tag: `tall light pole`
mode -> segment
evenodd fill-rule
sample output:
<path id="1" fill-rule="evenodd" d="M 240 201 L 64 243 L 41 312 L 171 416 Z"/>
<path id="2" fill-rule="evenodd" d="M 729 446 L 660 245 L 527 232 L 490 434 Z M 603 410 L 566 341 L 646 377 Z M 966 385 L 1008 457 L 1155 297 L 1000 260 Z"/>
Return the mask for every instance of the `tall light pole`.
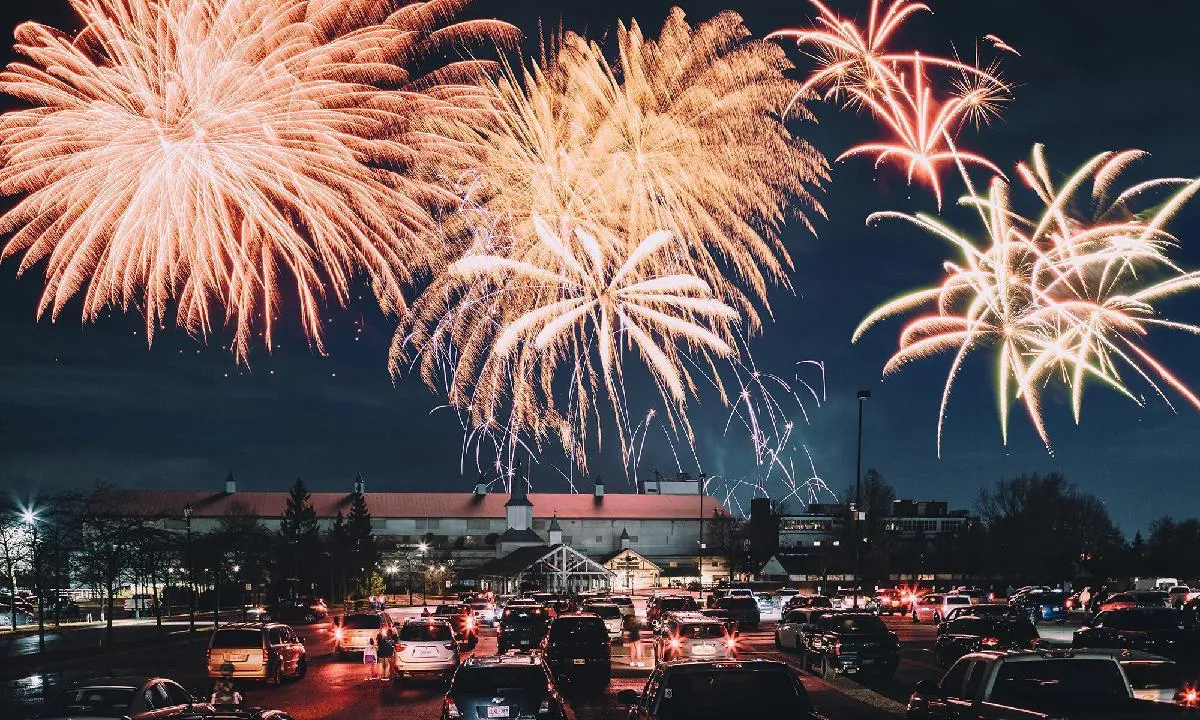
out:
<path id="1" fill-rule="evenodd" d="M 703 563 L 705 551 L 704 534 L 704 484 L 705 476 L 702 472 L 698 479 L 698 488 L 699 504 L 698 519 L 699 523 L 698 530 L 698 562 L 697 566 L 698 574 L 698 602 L 703 602 Z"/>
<path id="2" fill-rule="evenodd" d="M 38 550 L 38 529 L 37 525 L 38 519 L 36 512 L 31 509 L 24 509 L 22 515 L 23 521 L 30 526 L 32 543 L 31 550 L 31 561 L 33 566 L 35 590 L 37 598 L 38 618 L 38 640 L 39 654 L 44 652 L 44 643 L 45 639 L 44 628 L 44 619 L 43 590 L 41 579 L 40 562 Z M 16 608 L 14 596 L 12 610 L 15 616 Z"/>
<path id="3" fill-rule="evenodd" d="M 856 585 L 856 590 L 853 601 L 853 607 L 857 610 L 859 597 L 862 592 L 862 583 L 860 571 L 862 548 L 865 539 L 862 535 L 862 528 L 860 523 L 866 519 L 866 513 L 862 509 L 861 467 L 863 414 L 864 400 L 871 398 L 871 390 L 858 390 L 857 396 L 859 408 L 858 419 L 857 452 L 855 486 L 856 490 L 853 527 L 855 540 L 854 569 Z"/>
<path id="4" fill-rule="evenodd" d="M 410 551 L 407 558 L 408 572 L 408 583 L 407 583 L 409 599 L 409 607 L 411 608 L 414 602 L 412 585 L 413 583 L 413 569 L 415 562 L 415 558 L 412 552 Z M 417 556 L 422 556 L 429 547 L 423 542 L 418 544 L 416 551 Z"/>
<path id="5" fill-rule="evenodd" d="M 194 572 L 191 547 L 191 524 L 192 508 L 190 502 L 184 505 L 183 512 L 185 520 L 186 537 L 185 552 L 187 565 L 188 581 L 189 605 L 189 632 L 195 632 L 196 599 L 195 595 Z"/>

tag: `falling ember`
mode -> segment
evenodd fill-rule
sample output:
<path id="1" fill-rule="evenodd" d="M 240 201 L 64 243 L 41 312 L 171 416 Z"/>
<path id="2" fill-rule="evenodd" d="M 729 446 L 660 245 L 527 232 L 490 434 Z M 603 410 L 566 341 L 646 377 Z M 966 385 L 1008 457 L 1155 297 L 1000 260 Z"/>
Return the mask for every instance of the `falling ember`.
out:
<path id="1" fill-rule="evenodd" d="M 0 221 L 0 233 L 14 233 L 2 256 L 21 255 L 20 273 L 46 261 L 46 282 L 38 312 L 56 318 L 75 294 L 82 294 L 84 320 L 94 320 L 108 307 L 134 308 L 145 314 L 148 342 L 176 304 L 178 324 L 202 335 L 210 332 L 214 307 L 236 331 L 232 351 L 244 361 L 252 338 L 259 331 L 269 349 L 282 287 L 295 288 L 301 323 L 318 350 L 322 347 L 321 309 L 327 299 L 345 304 L 354 275 L 366 274 L 384 311 L 404 309 L 404 293 L 438 254 L 430 244 L 431 209 L 454 202 L 453 193 L 428 181 L 426 170 L 461 150 L 454 142 L 436 142 L 413 127 L 417 119 L 461 113 L 473 93 L 466 84 L 487 66 L 482 62 L 456 63 L 420 76 L 411 69 L 445 48 L 514 37 L 513 27 L 493 21 L 444 24 L 468 3 L 436 1 L 398 6 L 390 2 L 351 0 L 264 2 L 257 0 L 70 0 L 85 27 L 74 39 L 36 22 L 18 26 L 16 51 L 29 61 L 11 63 L 0 76 L 0 90 L 33 106 L 0 117 L 0 194 L 23 197 Z"/>
<path id="2" fill-rule="evenodd" d="M 1200 398 L 1142 345 L 1144 339 L 1155 327 L 1200 334 L 1200 326 L 1162 318 L 1153 304 L 1169 296 L 1200 287 L 1200 273 L 1182 270 L 1167 255 L 1177 242 L 1163 227 L 1200 188 L 1200 180 L 1168 178 L 1138 183 L 1118 192 L 1112 187 L 1125 168 L 1143 153 L 1132 151 L 1100 153 L 1058 186 L 1053 182 L 1041 145 L 1035 146 L 1031 163 L 1018 165 L 1017 174 L 1045 207 L 1040 217 L 1026 218 L 1011 208 L 1008 181 L 994 177 L 986 194 L 972 192 L 959 203 L 977 210 L 987 241 L 979 243 L 925 214 L 877 213 L 868 220 L 902 218 L 954 244 L 963 259 L 945 264 L 947 275 L 941 285 L 909 293 L 876 309 L 855 329 L 854 340 L 882 319 L 930 305 L 933 311 L 910 321 L 901 331 L 899 349 L 883 368 L 888 375 L 911 361 L 949 351 L 954 357 L 943 390 L 938 422 L 938 449 L 952 385 L 967 356 L 974 350 L 991 347 L 997 351 L 1001 426 L 1006 441 L 1009 406 L 1015 399 L 1023 402 L 1034 428 L 1048 448 L 1049 439 L 1041 409 L 1041 396 L 1052 384 L 1068 388 L 1076 421 L 1081 417 L 1083 388 L 1088 380 L 1098 381 L 1142 405 L 1142 398 L 1129 389 L 1121 371 L 1139 378 L 1170 406 L 1169 389 L 1200 410 Z M 1172 187 L 1176 192 L 1144 214 L 1135 214 L 1130 206 L 1154 190 Z"/>

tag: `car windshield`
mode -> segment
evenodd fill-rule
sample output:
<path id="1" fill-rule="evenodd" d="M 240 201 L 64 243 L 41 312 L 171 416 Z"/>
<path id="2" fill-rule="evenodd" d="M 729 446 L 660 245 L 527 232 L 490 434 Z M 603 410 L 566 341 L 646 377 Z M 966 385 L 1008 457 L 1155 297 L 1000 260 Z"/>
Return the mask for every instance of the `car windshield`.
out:
<path id="1" fill-rule="evenodd" d="M 246 630 L 225 629 L 215 632 L 210 647 L 219 649 L 254 648 L 261 647 L 263 643 L 261 632 L 257 630 Z"/>
<path id="2" fill-rule="evenodd" d="M 1117 663 L 1111 660 L 1079 658 L 1066 659 L 1043 659 L 1026 661 L 1004 662 L 999 669 L 990 698 L 992 703 L 1016 707 L 1059 708 L 1076 707 L 1084 704 L 1093 706 L 1128 696 L 1128 690 Z"/>
<path id="3" fill-rule="evenodd" d="M 434 614 L 444 616 L 451 616 L 460 614 L 466 611 L 463 605 L 448 604 L 446 605 L 440 605 L 436 607 Z"/>
<path id="4" fill-rule="evenodd" d="M 656 717 L 662 720 L 726 720 L 730 717 L 743 716 L 749 711 L 758 714 L 771 713 L 778 717 L 799 717 L 808 709 L 805 698 L 797 688 L 797 684 L 786 671 L 738 670 L 728 670 L 670 673 L 664 680 L 659 698 Z"/>
<path id="5" fill-rule="evenodd" d="M 1111 611 L 1102 617 L 1103 626 L 1119 629 L 1137 631 L 1170 630 L 1183 630 L 1193 627 L 1193 623 L 1190 617 L 1182 612 L 1165 609 L 1161 611 L 1131 610 L 1127 611 Z"/>
<path id="6" fill-rule="evenodd" d="M 687 623 L 679 626 L 677 633 L 679 636 L 687 638 L 722 638 L 727 634 L 724 625 L 717 623 Z"/>
<path id="7" fill-rule="evenodd" d="M 621 606 L 629 606 L 633 605 L 632 599 L 627 597 L 620 597 L 614 596 L 609 599 L 611 603 Z"/>
<path id="8" fill-rule="evenodd" d="M 886 632 L 886 627 L 880 618 L 870 615 L 830 615 L 821 618 L 820 623 L 821 627 L 826 630 L 834 630 L 844 633 L 863 633 Z"/>
<path id="9" fill-rule="evenodd" d="M 593 613 L 603 619 L 620 619 L 622 615 L 619 607 L 613 604 L 601 605 L 603 604 L 594 604 L 585 606 L 585 611 Z"/>
<path id="10" fill-rule="evenodd" d="M 512 607 L 505 610 L 503 617 L 503 623 L 508 624 L 520 623 L 529 624 L 544 624 L 547 619 L 545 612 L 541 608 L 533 607 Z"/>
<path id="11" fill-rule="evenodd" d="M 963 595 L 956 596 L 948 596 L 945 601 L 947 605 L 970 605 L 970 597 Z"/>
<path id="12" fill-rule="evenodd" d="M 423 641 L 452 641 L 452 631 L 447 625 L 440 623 L 408 623 L 401 630 L 398 638 L 402 641 L 418 642 Z"/>
<path id="13" fill-rule="evenodd" d="M 71 690 L 64 693 L 49 707 L 48 715 L 93 716 L 102 716 L 123 715 L 129 710 L 137 689 L 122 687 L 86 687 Z"/>
<path id="14" fill-rule="evenodd" d="M 696 610 L 698 606 L 693 598 L 689 596 L 683 597 L 672 597 L 662 599 L 659 603 L 660 610 L 667 612 L 673 611 Z"/>
<path id="15" fill-rule="evenodd" d="M 491 695 L 503 690 L 544 690 L 547 686 L 547 679 L 544 671 L 536 666 L 527 666 L 521 667 L 509 666 L 507 667 L 462 667 L 455 673 L 450 694 L 454 696 L 479 695 Z"/>
<path id="16" fill-rule="evenodd" d="M 1140 690 L 1161 689 L 1176 689 L 1182 687 L 1183 683 L 1182 677 L 1179 667 L 1172 662 L 1147 661 L 1131 661 L 1121 663 L 1132 688 Z"/>
<path id="17" fill-rule="evenodd" d="M 551 641 L 576 641 L 599 640 L 607 641 L 607 630 L 602 621 L 597 618 L 563 618 L 554 622 L 551 627 L 550 636 Z"/>
<path id="18" fill-rule="evenodd" d="M 379 629 L 382 625 L 382 620 L 379 615 L 363 614 L 358 615 L 350 615 L 346 617 L 343 622 L 343 627 L 347 629 Z"/>
<path id="19" fill-rule="evenodd" d="M 757 602 L 754 598 L 745 596 L 735 596 L 722 599 L 718 602 L 719 607 L 731 609 L 746 609 L 757 608 Z"/>

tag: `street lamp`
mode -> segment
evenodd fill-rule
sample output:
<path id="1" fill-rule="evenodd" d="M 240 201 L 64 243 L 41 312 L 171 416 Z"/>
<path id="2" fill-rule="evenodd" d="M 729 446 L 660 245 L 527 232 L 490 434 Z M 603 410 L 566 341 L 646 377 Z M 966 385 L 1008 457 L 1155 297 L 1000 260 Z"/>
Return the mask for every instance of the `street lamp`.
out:
<path id="1" fill-rule="evenodd" d="M 863 540 L 860 522 L 866 520 L 866 514 L 862 509 L 861 468 L 863 412 L 864 400 L 871 398 L 871 391 L 864 389 L 857 392 L 858 405 L 859 405 L 855 488 L 856 488 L 854 515 L 852 527 L 854 531 L 856 540 L 855 544 L 854 565 L 856 591 L 853 601 L 853 607 L 857 610 L 859 597 L 862 592 L 862 584 L 860 570 Z"/>
<path id="2" fill-rule="evenodd" d="M 186 541 L 185 550 L 187 566 L 189 597 L 189 632 L 195 632 L 196 594 L 194 579 L 194 570 L 191 547 L 191 525 L 192 507 L 189 502 L 183 508 L 186 532 Z"/>
<path id="3" fill-rule="evenodd" d="M 45 635 L 44 630 L 44 619 L 43 592 L 38 551 L 38 518 L 36 512 L 30 508 L 25 508 L 22 513 L 22 521 L 30 526 L 32 545 L 31 549 L 35 588 L 38 608 L 38 640 L 39 654 L 44 652 Z M 12 611 L 15 615 L 16 609 L 14 596 Z"/>

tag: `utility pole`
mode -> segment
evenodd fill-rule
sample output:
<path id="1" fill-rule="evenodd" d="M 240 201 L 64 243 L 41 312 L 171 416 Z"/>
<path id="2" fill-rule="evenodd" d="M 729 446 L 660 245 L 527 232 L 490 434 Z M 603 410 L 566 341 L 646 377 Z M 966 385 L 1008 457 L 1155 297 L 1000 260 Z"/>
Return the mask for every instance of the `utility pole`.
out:
<path id="1" fill-rule="evenodd" d="M 703 525 L 704 519 L 704 482 L 705 478 L 704 473 L 701 473 L 698 479 L 698 495 L 699 499 L 698 514 L 698 562 L 697 566 L 698 572 L 698 603 L 703 603 L 703 563 L 705 546 L 704 541 L 704 529 Z"/>
<path id="2" fill-rule="evenodd" d="M 40 561 L 38 549 L 38 516 L 32 509 L 26 509 L 23 514 L 23 520 L 30 526 L 31 534 L 31 561 L 33 566 L 35 590 L 37 598 L 38 616 L 38 642 L 39 654 L 44 653 L 45 643 L 44 608 Z M 16 598 L 14 594 L 10 610 L 15 618 L 16 610 Z"/>
<path id="3" fill-rule="evenodd" d="M 857 394 L 859 408 L 858 417 L 857 452 L 855 486 L 856 490 L 853 523 L 855 541 L 854 562 L 854 567 L 856 590 L 853 601 L 854 610 L 858 608 L 859 597 L 862 593 L 861 565 L 862 549 L 865 539 L 862 533 L 862 523 L 866 518 L 866 513 L 862 509 L 861 469 L 863 413 L 864 401 L 871 397 L 871 390 L 859 390 Z"/>
<path id="4" fill-rule="evenodd" d="M 186 536 L 185 552 L 188 572 L 189 606 L 189 632 L 195 633 L 196 596 L 191 545 L 191 524 L 192 508 L 190 502 L 184 505 L 183 512 L 185 520 Z"/>

